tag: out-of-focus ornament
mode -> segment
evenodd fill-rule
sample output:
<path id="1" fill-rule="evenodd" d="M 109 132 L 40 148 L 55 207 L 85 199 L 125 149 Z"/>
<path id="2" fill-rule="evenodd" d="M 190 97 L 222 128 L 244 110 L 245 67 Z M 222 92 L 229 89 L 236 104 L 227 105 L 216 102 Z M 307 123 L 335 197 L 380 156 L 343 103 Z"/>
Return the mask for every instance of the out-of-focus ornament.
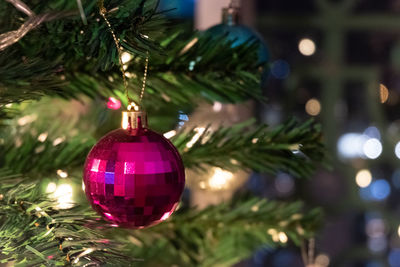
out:
<path id="1" fill-rule="evenodd" d="M 164 13 L 167 17 L 180 19 L 181 18 L 189 18 L 193 17 L 195 8 L 195 0 L 161 0 L 158 7 L 160 11 L 168 11 Z"/>
<path id="2" fill-rule="evenodd" d="M 142 111 L 123 111 L 122 129 L 114 130 L 102 138 L 92 149 L 87 157 L 84 168 L 83 178 L 85 193 L 93 208 L 107 220 L 119 226 L 131 228 L 142 228 L 154 225 L 166 219 L 173 213 L 177 206 L 184 188 L 185 178 L 183 163 L 177 150 L 167 138 L 147 128 L 147 121 L 146 114 Z"/>
<path id="3" fill-rule="evenodd" d="M 262 38 L 259 33 L 248 27 L 240 23 L 240 8 L 236 5 L 232 3 L 229 7 L 222 10 L 222 22 L 210 28 L 206 31 L 217 38 L 225 37 L 232 42 L 232 47 L 236 47 L 243 44 L 247 42 L 258 44 L 258 64 L 265 64 L 269 59 L 269 54 L 267 46 Z"/>

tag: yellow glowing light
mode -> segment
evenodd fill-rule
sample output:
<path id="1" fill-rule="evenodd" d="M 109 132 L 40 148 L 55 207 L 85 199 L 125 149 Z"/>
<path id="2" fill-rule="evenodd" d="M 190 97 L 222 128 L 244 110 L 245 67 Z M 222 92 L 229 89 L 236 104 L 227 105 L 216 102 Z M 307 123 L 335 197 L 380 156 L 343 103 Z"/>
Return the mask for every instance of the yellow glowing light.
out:
<path id="1" fill-rule="evenodd" d="M 301 54 L 302 54 L 305 56 L 310 56 L 314 54 L 316 50 L 316 46 L 313 40 L 306 38 L 305 38 L 299 41 L 298 48 Z"/>
<path id="2" fill-rule="evenodd" d="M 57 187 L 55 183 L 54 182 L 50 182 L 47 187 L 46 189 L 46 193 L 51 193 L 55 192 L 55 191 Z"/>
<path id="3" fill-rule="evenodd" d="M 43 132 L 45 133 L 41 133 L 38 137 L 38 141 L 40 142 L 43 142 L 47 139 L 48 135 L 48 133 L 47 132 Z"/>
<path id="4" fill-rule="evenodd" d="M 365 169 L 358 171 L 358 173 L 356 175 L 356 182 L 359 187 L 364 188 L 369 186 L 372 180 L 372 176 L 370 171 L 366 169 Z"/>
<path id="5" fill-rule="evenodd" d="M 186 145 L 187 148 L 191 148 L 198 140 L 204 132 L 205 130 L 205 128 L 203 127 L 197 127 L 199 128 L 195 128 L 194 130 L 196 133 L 192 138 Z"/>
<path id="6" fill-rule="evenodd" d="M 259 210 L 259 206 L 257 205 L 255 205 L 251 207 L 251 209 L 253 212 L 257 212 Z"/>
<path id="7" fill-rule="evenodd" d="M 288 239 L 287 235 L 283 232 L 279 232 L 278 237 L 280 242 L 282 243 L 286 243 L 288 240 Z"/>
<path id="8" fill-rule="evenodd" d="M 321 111 L 321 105 L 318 99 L 313 98 L 308 100 L 305 106 L 305 109 L 308 114 L 312 116 L 317 116 Z"/>
<path id="9" fill-rule="evenodd" d="M 124 52 L 123 52 L 121 56 L 122 64 L 126 64 L 127 63 L 132 59 L 132 55 L 130 53 Z"/>
<path id="10" fill-rule="evenodd" d="M 233 173 L 230 172 L 222 169 L 220 168 L 215 168 L 214 171 L 213 175 L 211 177 L 208 182 L 208 184 L 211 189 L 218 190 L 222 189 L 227 188 L 230 181 L 233 177 Z"/>
<path id="11" fill-rule="evenodd" d="M 53 146 L 56 146 L 65 141 L 65 137 L 60 137 L 56 138 L 53 142 Z"/>
<path id="12" fill-rule="evenodd" d="M 82 182 L 82 189 L 85 193 L 85 185 L 83 181 Z"/>
<path id="13" fill-rule="evenodd" d="M 27 124 L 31 123 L 37 119 L 37 115 L 35 114 L 31 114 L 33 115 L 27 115 L 19 119 L 18 120 L 17 122 L 19 126 L 23 126 Z"/>
<path id="14" fill-rule="evenodd" d="M 218 102 L 214 102 L 213 106 L 213 110 L 214 112 L 218 112 L 222 110 L 222 103 Z"/>
<path id="15" fill-rule="evenodd" d="M 125 72 L 125 77 L 130 78 L 135 77 L 136 79 L 136 75 L 133 73 L 129 72 Z"/>
<path id="16" fill-rule="evenodd" d="M 199 187 L 202 189 L 206 189 L 206 183 L 203 181 L 202 180 L 199 184 Z"/>
<path id="17" fill-rule="evenodd" d="M 35 148 L 35 152 L 36 154 L 40 153 L 45 150 L 45 145 L 41 145 Z"/>
<path id="18" fill-rule="evenodd" d="M 74 203 L 72 199 L 73 194 L 73 190 L 71 185 L 67 184 L 63 184 L 59 185 L 54 193 L 54 198 L 56 198 L 58 203 L 57 208 L 62 209 L 67 209 L 73 207 Z"/>
<path id="19" fill-rule="evenodd" d="M 68 177 L 68 173 L 64 171 L 59 169 L 58 171 L 57 169 L 57 175 L 58 175 L 62 178 L 67 178 Z"/>
<path id="20" fill-rule="evenodd" d="M 317 266 L 325 267 L 329 266 L 330 260 L 328 256 L 329 255 L 324 254 L 320 254 L 315 258 L 315 262 Z"/>
<path id="21" fill-rule="evenodd" d="M 380 85 L 380 99 L 381 103 L 385 103 L 388 100 L 389 96 L 389 91 L 385 85 L 381 84 Z"/>
<path id="22" fill-rule="evenodd" d="M 163 134 L 165 138 L 169 139 L 176 135 L 176 131 L 174 130 L 172 130 Z"/>
<path id="23" fill-rule="evenodd" d="M 271 235 L 273 241 L 275 242 L 279 242 L 279 235 L 277 231 L 278 230 L 272 229 L 270 229 L 266 232 L 270 235 Z"/>

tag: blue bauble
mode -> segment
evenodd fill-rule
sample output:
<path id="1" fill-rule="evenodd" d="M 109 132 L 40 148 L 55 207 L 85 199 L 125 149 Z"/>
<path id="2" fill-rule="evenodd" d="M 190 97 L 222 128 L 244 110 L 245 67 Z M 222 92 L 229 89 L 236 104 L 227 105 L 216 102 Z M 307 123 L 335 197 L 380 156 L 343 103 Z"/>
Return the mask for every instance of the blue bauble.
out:
<path id="1" fill-rule="evenodd" d="M 178 19 L 185 18 L 192 18 L 194 15 L 195 4 L 195 0 L 161 0 L 158 9 L 161 11 L 171 10 L 167 12 L 166 11 L 165 15 L 170 18 L 174 18 Z"/>
<path id="2" fill-rule="evenodd" d="M 206 31 L 217 38 L 222 37 L 226 38 L 232 42 L 232 48 L 243 44 L 247 42 L 254 42 L 259 44 L 258 53 L 258 64 L 265 64 L 269 59 L 269 52 L 265 43 L 260 35 L 255 31 L 248 27 L 244 25 L 238 24 L 231 25 L 224 23 L 213 26 Z"/>

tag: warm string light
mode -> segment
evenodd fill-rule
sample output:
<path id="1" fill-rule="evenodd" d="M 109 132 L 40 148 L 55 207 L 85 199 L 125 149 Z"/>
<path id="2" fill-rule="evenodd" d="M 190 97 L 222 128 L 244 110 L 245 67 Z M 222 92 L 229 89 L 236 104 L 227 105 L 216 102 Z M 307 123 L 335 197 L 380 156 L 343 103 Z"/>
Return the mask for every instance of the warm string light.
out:
<path id="1" fill-rule="evenodd" d="M 383 103 L 387 102 L 387 101 L 389 97 L 389 91 L 385 85 L 384 84 L 380 84 L 379 95 L 380 93 L 380 99 L 381 103 Z"/>
<path id="2" fill-rule="evenodd" d="M 316 46 L 313 40 L 312 40 L 308 38 L 303 38 L 305 39 L 300 40 L 298 47 L 299 50 L 301 54 L 302 54 L 305 56 L 310 56 L 314 54 L 316 50 Z"/>
<path id="3" fill-rule="evenodd" d="M 134 103 L 134 102 L 129 96 L 127 79 L 125 78 L 129 76 L 125 71 L 124 64 L 123 55 L 122 48 L 119 42 L 119 40 L 116 36 L 114 31 L 109 21 L 106 16 L 107 10 L 104 6 L 104 2 L 103 0 L 99 0 L 98 3 L 100 14 L 103 18 L 107 25 L 112 36 L 117 49 L 118 56 L 120 68 L 120 70 L 122 74 L 123 81 L 126 97 L 128 101 L 129 106 L 128 107 Z M 143 76 L 142 85 L 141 91 L 139 95 L 139 104 L 141 104 L 145 91 L 147 76 L 148 70 L 149 54 L 147 50 L 146 54 L 144 74 Z"/>
<path id="4" fill-rule="evenodd" d="M 371 183 L 372 181 L 372 175 L 370 171 L 366 169 L 365 169 L 358 171 L 355 178 L 356 180 L 357 185 L 362 188 L 368 187 Z"/>

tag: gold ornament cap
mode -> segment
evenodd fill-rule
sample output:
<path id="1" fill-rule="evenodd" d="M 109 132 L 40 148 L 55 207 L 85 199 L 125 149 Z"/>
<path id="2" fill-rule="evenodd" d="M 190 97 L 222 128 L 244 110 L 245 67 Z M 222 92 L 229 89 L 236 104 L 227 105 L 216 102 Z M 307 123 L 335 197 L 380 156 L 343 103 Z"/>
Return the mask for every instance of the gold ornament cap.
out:
<path id="1" fill-rule="evenodd" d="M 148 126 L 147 121 L 147 116 L 146 112 L 140 109 L 139 106 L 135 105 L 129 105 L 127 111 L 123 111 L 122 114 L 122 128 L 128 130 L 140 129 L 149 127 Z"/>

